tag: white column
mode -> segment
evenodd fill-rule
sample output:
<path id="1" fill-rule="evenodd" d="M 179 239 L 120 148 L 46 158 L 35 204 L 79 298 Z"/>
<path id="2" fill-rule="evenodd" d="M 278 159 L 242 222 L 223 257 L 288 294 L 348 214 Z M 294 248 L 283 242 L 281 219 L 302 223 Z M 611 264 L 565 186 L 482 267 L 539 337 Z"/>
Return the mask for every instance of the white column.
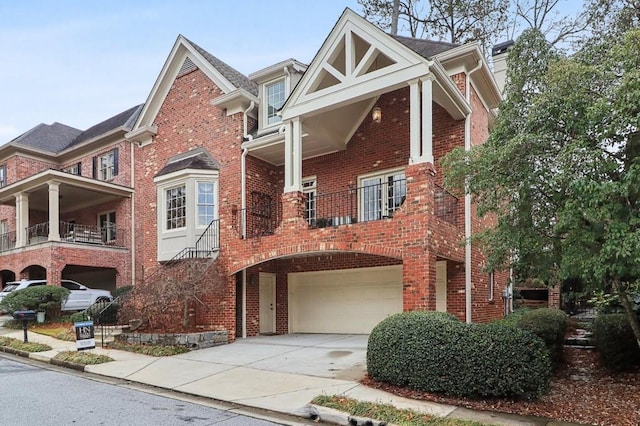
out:
<path id="1" fill-rule="evenodd" d="M 420 145 L 420 122 L 421 118 L 420 109 L 420 89 L 418 80 L 409 81 L 410 91 L 410 161 L 409 159 L 410 164 L 419 163 L 421 154 Z"/>
<path id="2" fill-rule="evenodd" d="M 285 179 L 284 192 L 293 192 L 302 190 L 302 138 L 301 123 L 299 118 L 294 118 L 291 123 L 287 124 L 285 136 Z"/>
<path id="3" fill-rule="evenodd" d="M 430 75 L 425 78 L 421 79 L 422 83 L 422 117 L 421 115 L 422 123 L 422 130 L 421 157 L 421 162 L 425 162 L 434 163 L 432 133 L 432 104 L 433 100 L 432 91 L 432 87 L 433 77 Z"/>
<path id="4" fill-rule="evenodd" d="M 48 241 L 60 241 L 59 222 L 59 182 L 51 182 L 48 184 L 49 212 L 49 230 Z"/>
<path id="5" fill-rule="evenodd" d="M 26 246 L 28 242 L 26 229 L 29 225 L 29 197 L 27 193 L 22 193 L 22 192 L 15 195 L 16 201 L 16 248 Z"/>

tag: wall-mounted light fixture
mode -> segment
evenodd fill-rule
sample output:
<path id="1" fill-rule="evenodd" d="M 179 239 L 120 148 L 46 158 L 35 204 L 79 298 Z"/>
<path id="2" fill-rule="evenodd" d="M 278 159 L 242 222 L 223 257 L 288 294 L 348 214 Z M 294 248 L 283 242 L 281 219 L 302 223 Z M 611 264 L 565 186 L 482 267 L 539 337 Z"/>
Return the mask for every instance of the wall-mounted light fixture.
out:
<path id="1" fill-rule="evenodd" d="M 374 107 L 372 110 L 372 121 L 376 123 L 380 123 L 382 118 L 382 112 L 380 107 L 378 106 L 374 106 Z"/>

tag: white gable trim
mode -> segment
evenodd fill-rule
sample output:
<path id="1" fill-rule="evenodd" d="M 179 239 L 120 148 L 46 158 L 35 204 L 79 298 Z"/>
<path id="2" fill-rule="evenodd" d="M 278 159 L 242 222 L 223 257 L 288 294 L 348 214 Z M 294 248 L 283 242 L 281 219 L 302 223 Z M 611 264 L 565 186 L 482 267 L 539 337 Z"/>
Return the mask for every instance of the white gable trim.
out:
<path id="1" fill-rule="evenodd" d="M 282 109 L 282 121 L 295 117 L 329 108 L 337 103 L 354 102 L 398 88 L 406 86 L 407 81 L 428 75 L 431 62 L 397 41 L 349 9 L 346 9 L 314 58 L 311 64 Z M 367 72 L 370 66 L 378 59 L 388 59 L 388 63 L 384 67 Z M 321 88 L 325 77 L 333 83 Z M 342 70 L 333 65 L 338 63 Z M 365 51 L 355 52 L 359 48 Z"/>
<path id="2" fill-rule="evenodd" d="M 153 125 L 154 120 L 172 85 L 182 65 L 187 57 L 201 70 L 226 94 L 237 88 L 230 82 L 201 55 L 185 37 L 179 35 L 158 77 L 155 82 L 142 111 L 132 131 L 140 127 L 149 126 Z"/>

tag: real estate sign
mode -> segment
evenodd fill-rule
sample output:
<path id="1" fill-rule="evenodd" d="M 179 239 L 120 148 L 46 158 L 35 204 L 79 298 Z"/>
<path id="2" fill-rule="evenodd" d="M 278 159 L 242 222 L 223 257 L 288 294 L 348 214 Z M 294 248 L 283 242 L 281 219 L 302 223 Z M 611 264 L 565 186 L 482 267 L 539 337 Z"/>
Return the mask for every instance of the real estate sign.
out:
<path id="1" fill-rule="evenodd" d="M 77 349 L 78 351 L 82 350 L 91 349 L 95 348 L 95 344 L 94 325 L 92 321 L 74 322 L 76 337 Z"/>

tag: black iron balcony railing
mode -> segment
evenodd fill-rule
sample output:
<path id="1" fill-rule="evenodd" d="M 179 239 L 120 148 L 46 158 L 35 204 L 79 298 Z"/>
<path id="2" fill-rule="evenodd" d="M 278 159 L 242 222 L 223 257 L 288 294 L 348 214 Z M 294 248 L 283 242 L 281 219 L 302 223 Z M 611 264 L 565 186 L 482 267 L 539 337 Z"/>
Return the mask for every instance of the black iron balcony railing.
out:
<path id="1" fill-rule="evenodd" d="M 15 231 L 11 231 L 3 234 L 0 234 L 0 252 L 6 251 L 15 248 L 16 242 L 16 233 Z"/>
<path id="2" fill-rule="evenodd" d="M 454 196 L 439 185 L 435 185 L 434 200 L 434 206 L 435 216 L 442 220 L 457 226 L 458 208 L 459 199 Z"/>
<path id="3" fill-rule="evenodd" d="M 307 193 L 305 201 L 305 218 L 311 227 L 320 228 L 391 218 L 395 212 L 401 207 L 406 198 L 406 179 L 392 179 L 377 184 L 369 185 L 332 193 L 322 194 Z"/>

